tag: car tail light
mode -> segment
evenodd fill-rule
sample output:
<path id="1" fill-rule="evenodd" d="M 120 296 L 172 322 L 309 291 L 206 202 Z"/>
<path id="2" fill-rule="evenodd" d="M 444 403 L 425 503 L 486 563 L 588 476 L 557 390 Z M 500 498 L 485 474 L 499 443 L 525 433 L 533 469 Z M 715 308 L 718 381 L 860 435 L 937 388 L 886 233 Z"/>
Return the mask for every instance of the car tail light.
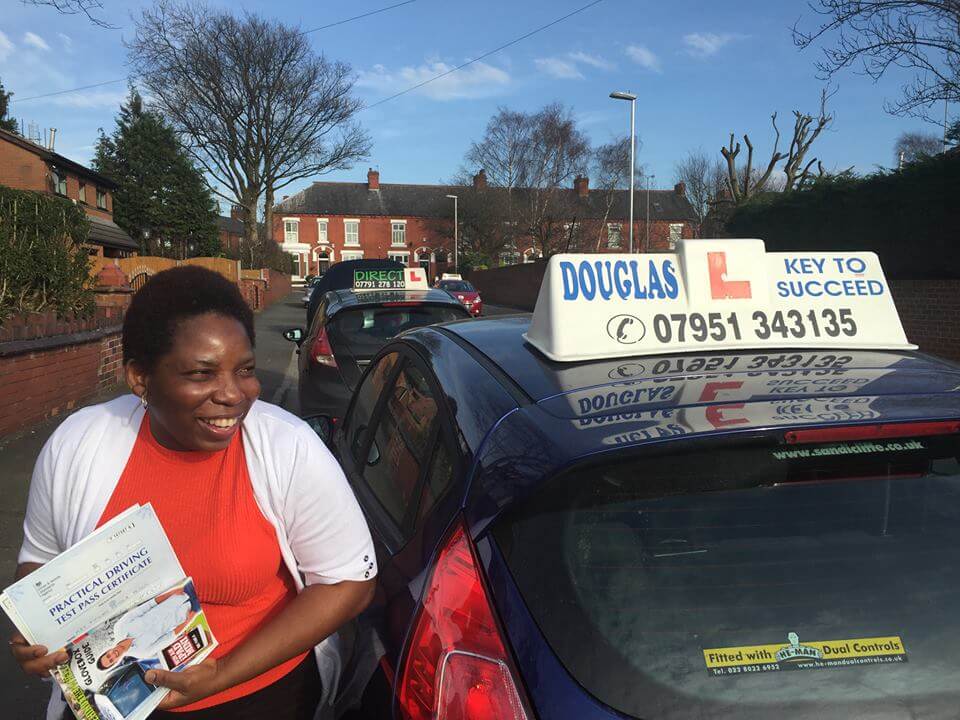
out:
<path id="1" fill-rule="evenodd" d="M 784 440 L 789 444 L 802 444 L 912 437 L 960 433 L 960 421 L 936 421 L 934 422 L 873 424 L 841 427 L 792 430 L 785 433 Z"/>
<path id="2" fill-rule="evenodd" d="M 332 367 L 336 367 L 337 365 L 329 339 L 325 327 L 321 327 L 311 347 L 310 354 L 311 359 L 316 363 Z"/>
<path id="3" fill-rule="evenodd" d="M 440 551 L 424 594 L 424 599 L 407 650 L 398 694 L 401 716 L 409 720 L 526 720 L 528 716 L 521 699 L 511 662 L 480 575 L 471 544 L 462 526 L 458 524 Z"/>

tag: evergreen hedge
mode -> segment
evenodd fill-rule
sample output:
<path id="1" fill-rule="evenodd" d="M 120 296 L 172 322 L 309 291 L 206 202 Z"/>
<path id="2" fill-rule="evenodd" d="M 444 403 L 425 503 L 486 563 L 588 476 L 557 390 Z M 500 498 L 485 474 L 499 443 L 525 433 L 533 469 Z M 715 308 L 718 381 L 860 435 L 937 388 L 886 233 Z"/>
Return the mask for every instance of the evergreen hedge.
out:
<path id="1" fill-rule="evenodd" d="M 13 313 L 36 312 L 54 309 L 59 317 L 71 314 L 83 317 L 90 316 L 94 307 L 87 249 L 83 245 L 89 233 L 89 224 L 84 212 L 68 200 L 33 192 L 15 190 L 0 186 L 0 324 Z"/>
<path id="2" fill-rule="evenodd" d="M 891 278 L 960 278 L 960 152 L 951 152 L 906 165 L 902 170 L 877 174 L 863 178 L 840 177 L 819 181 L 808 189 L 788 193 L 763 195 L 737 208 L 727 222 L 727 231 L 731 237 L 755 237 L 763 239 L 769 251 L 874 251 L 879 255 L 887 276 Z"/>

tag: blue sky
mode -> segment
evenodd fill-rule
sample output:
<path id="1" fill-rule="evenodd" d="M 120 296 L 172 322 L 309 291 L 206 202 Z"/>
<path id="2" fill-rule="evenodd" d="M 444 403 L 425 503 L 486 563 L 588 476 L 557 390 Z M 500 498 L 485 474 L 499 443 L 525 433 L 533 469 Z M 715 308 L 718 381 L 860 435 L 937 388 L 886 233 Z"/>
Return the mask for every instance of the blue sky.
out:
<path id="1" fill-rule="evenodd" d="M 359 118 L 375 140 L 370 161 L 322 179 L 362 181 L 368 164 L 380 168 L 382 182 L 432 183 L 449 179 L 459 167 L 470 142 L 478 137 L 499 105 L 531 111 L 557 99 L 572 107 L 584 131 L 598 145 L 628 131 L 628 104 L 607 99 L 612 89 L 637 92 L 637 130 L 643 145 L 637 158 L 655 177 L 656 188 L 673 184 L 675 163 L 689 151 L 702 148 L 718 155 L 730 132 L 749 133 L 761 159 L 771 148 L 770 114 L 776 110 L 782 132 L 789 133 L 794 108 L 815 112 L 823 83 L 815 77 L 816 52 L 795 49 L 789 30 L 799 17 L 809 26 L 815 21 L 803 0 L 717 2 L 604 0 L 599 5 L 483 61 L 407 95 L 362 112 Z M 6 0 L 0 27 L 0 79 L 15 95 L 12 115 L 43 127 L 58 127 L 57 151 L 87 163 L 100 127 L 110 130 L 126 87 L 121 83 L 39 100 L 15 102 L 31 96 L 126 76 L 124 37 L 131 35 L 131 16 L 144 2 L 104 0 L 104 14 L 119 30 L 100 29 L 78 16 L 60 16 L 49 8 L 26 6 L 15 0 Z M 585 4 L 587 0 L 418 0 L 412 4 L 311 35 L 315 48 L 330 58 L 349 62 L 357 74 L 357 93 L 368 105 L 476 56 Z M 897 97 L 904 75 L 893 75 L 876 83 L 850 70 L 834 82 L 837 92 L 830 106 L 837 117 L 833 127 L 818 140 L 814 150 L 828 168 L 867 171 L 892 164 L 894 139 L 904 130 L 939 131 L 917 119 L 891 117 L 883 111 L 884 99 Z M 313 1 L 305 0 L 245 0 L 228 5 L 310 28 L 393 4 L 394 0 Z"/>

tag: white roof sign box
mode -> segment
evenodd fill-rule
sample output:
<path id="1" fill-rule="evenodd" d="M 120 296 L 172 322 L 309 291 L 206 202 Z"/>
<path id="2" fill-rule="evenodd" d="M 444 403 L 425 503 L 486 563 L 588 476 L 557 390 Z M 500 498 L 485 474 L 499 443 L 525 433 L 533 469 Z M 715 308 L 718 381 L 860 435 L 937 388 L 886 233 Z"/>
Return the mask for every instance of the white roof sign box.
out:
<path id="1" fill-rule="evenodd" d="M 442 273 L 440 280 L 462 280 L 462 276 L 457 273 Z"/>
<path id="2" fill-rule="evenodd" d="M 870 252 L 766 252 L 762 239 L 680 240 L 675 254 L 560 254 L 550 258 L 526 339 L 549 358 L 559 362 L 695 351 L 804 348 L 834 349 L 916 349 L 907 340 L 877 255 Z"/>

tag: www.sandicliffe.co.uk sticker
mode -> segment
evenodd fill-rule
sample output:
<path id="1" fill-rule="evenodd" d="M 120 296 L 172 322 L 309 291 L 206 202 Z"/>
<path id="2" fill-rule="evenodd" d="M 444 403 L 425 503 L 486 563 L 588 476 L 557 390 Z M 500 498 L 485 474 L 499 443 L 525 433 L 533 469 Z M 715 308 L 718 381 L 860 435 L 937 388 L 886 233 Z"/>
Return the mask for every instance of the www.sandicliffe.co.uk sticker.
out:
<path id="1" fill-rule="evenodd" d="M 878 664 L 902 663 L 907 661 L 906 650 L 900 636 L 820 641 L 801 643 L 798 634 L 791 631 L 787 636 L 788 643 L 704 649 L 703 653 L 708 673 L 714 676 L 721 676 L 790 670 L 808 670 Z"/>

